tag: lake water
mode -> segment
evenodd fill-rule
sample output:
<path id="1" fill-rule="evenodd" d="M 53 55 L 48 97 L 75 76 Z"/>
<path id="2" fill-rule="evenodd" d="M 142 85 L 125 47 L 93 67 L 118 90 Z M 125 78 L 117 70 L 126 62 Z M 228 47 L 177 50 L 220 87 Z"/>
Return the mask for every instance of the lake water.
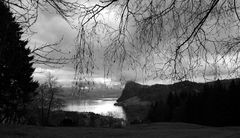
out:
<path id="1" fill-rule="evenodd" d="M 81 99 L 77 100 L 73 100 L 66 103 L 66 105 L 63 109 L 63 110 L 68 111 L 85 112 L 93 112 L 98 114 L 107 115 L 112 115 L 113 117 L 126 119 L 126 116 L 124 111 L 122 107 L 118 106 L 114 106 L 114 103 L 116 103 L 117 98 L 101 98 L 99 99 L 94 100 L 90 99 L 86 100 Z"/>

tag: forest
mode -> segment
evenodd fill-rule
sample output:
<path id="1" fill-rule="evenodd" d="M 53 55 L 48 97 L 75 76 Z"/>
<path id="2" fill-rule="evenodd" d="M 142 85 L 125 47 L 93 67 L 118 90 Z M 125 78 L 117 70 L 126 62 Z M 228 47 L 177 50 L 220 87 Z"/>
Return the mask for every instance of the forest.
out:
<path id="1" fill-rule="evenodd" d="M 231 81 L 230 85 L 226 85 L 219 80 L 214 82 L 213 84 L 205 83 L 204 87 L 202 92 L 181 91 L 180 93 L 176 93 L 172 92 L 168 95 L 166 103 L 162 102 L 161 100 L 151 105 L 151 110 L 148 117 L 151 121 L 156 122 L 184 122 L 200 124 L 204 125 L 219 126 L 240 126 L 240 121 L 239 117 L 240 113 L 240 104 L 239 100 L 240 96 L 240 83 L 238 79 Z"/>

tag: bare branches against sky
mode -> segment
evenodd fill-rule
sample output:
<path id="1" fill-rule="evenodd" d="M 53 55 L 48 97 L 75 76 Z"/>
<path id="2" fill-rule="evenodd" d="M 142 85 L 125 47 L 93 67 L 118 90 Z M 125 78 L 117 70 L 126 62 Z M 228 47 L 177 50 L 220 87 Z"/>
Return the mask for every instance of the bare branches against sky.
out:
<path id="1" fill-rule="evenodd" d="M 215 79 L 223 77 L 239 77 L 239 7 L 240 3 L 235 0 L 179 0 L 146 0 L 97 0 L 75 1 L 66 0 L 54 1 L 27 1 L 19 1 L 20 3 L 31 5 L 34 10 L 44 9 L 56 12 L 59 15 L 77 32 L 74 40 L 75 46 L 74 63 L 76 72 L 80 75 L 86 73 L 93 74 L 97 69 L 104 70 L 106 76 L 112 73 L 116 70 L 123 73 L 129 70 L 143 74 L 147 78 L 152 79 L 156 78 L 161 79 L 183 80 L 188 79 L 193 80 L 198 77 L 202 77 L 206 79 Z M 22 5 L 13 1 L 9 1 L 9 5 L 16 9 L 16 5 Z"/>

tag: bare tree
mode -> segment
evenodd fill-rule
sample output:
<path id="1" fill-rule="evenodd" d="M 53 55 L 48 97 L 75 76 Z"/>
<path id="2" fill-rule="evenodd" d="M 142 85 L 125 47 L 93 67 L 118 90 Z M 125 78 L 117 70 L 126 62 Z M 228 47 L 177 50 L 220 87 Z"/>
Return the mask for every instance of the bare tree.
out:
<path id="1" fill-rule="evenodd" d="M 60 86 L 58 86 L 57 82 L 57 78 L 55 77 L 50 73 L 49 72 L 46 76 L 46 80 L 45 83 L 41 84 L 38 89 L 38 96 L 36 100 L 37 106 L 37 107 L 41 109 L 41 121 L 42 125 L 49 125 L 49 121 L 50 115 L 52 111 L 52 110 L 60 108 L 63 106 L 63 100 L 60 98 L 58 98 L 59 95 L 62 90 Z"/>
<path id="2" fill-rule="evenodd" d="M 43 1 L 39 0 L 34 1 L 30 0 L 25 0 L 33 5 L 32 8 L 36 10 L 39 7 L 45 7 L 47 4 L 51 6 L 68 22 L 77 17 L 79 32 L 77 38 L 76 53 L 74 57 L 75 63 L 75 69 L 79 74 L 86 73 L 92 73 L 96 65 L 94 62 L 94 56 L 96 51 L 95 46 L 102 46 L 105 50 L 104 54 L 105 60 L 105 64 L 108 68 L 107 73 L 113 66 L 117 66 L 121 69 L 129 68 L 134 70 L 137 66 L 148 72 L 149 77 L 157 77 L 163 79 L 168 78 L 178 80 L 191 79 L 200 75 L 204 77 L 212 75 L 218 78 L 223 74 L 239 76 L 239 20 L 239 10 L 240 2 L 235 0 L 140 0 L 110 0 L 74 1 L 74 2 L 62 0 L 54 1 L 47 0 Z M 105 18 L 110 12 L 114 12 L 115 23 L 111 23 Z M 23 4 L 23 0 L 19 0 L 17 4 L 10 0 L 4 0 L 14 7 Z M 22 12 L 18 13 L 15 14 L 23 15 Z"/>

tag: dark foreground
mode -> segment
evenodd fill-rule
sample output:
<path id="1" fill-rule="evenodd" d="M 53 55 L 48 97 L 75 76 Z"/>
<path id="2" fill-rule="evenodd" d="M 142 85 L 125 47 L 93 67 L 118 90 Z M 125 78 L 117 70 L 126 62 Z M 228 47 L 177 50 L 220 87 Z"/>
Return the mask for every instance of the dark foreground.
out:
<path id="1" fill-rule="evenodd" d="M 152 138 L 156 137 L 161 138 L 240 138 L 240 127 L 209 127 L 191 124 L 179 123 L 155 123 L 153 124 L 144 124 L 138 125 L 128 126 L 124 128 L 99 128 L 77 127 L 47 127 L 25 126 L 0 126 L 0 138 L 21 138 L 25 137 L 48 138 L 104 138 L 113 137 L 111 138 L 121 137 L 144 138 L 148 138 L 148 137 Z"/>

